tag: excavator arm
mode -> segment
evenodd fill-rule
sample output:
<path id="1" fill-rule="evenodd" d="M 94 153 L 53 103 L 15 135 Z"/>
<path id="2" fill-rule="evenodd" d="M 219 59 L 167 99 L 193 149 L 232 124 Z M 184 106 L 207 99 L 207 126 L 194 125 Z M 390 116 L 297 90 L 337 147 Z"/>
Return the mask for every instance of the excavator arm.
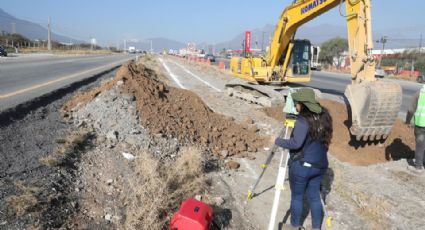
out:
<path id="1" fill-rule="evenodd" d="M 283 55 L 285 60 L 288 60 L 291 53 L 288 49 L 291 42 L 294 39 L 297 29 L 304 24 L 336 6 L 340 3 L 340 0 L 301 0 L 296 1 L 285 9 L 280 16 L 275 28 L 273 37 L 265 59 L 268 66 L 272 66 L 273 67 L 278 65 L 281 58 Z"/>
<path id="2" fill-rule="evenodd" d="M 345 17 L 347 21 L 349 51 L 351 59 L 351 72 L 353 80 L 357 82 L 361 82 L 367 80 L 374 81 L 375 61 L 371 54 L 373 47 L 371 20 L 371 7 L 370 0 L 346 0 L 346 10 L 345 15 L 341 11 L 341 5 L 345 0 L 296 0 L 282 12 L 275 29 L 273 37 L 265 59 L 268 66 L 277 66 L 283 55 L 285 61 L 289 59 L 291 54 L 290 50 L 291 46 L 289 45 L 294 38 L 298 28 L 309 21 L 337 6 L 340 6 L 340 10 L 341 16 Z"/>
<path id="3" fill-rule="evenodd" d="M 350 132 L 355 135 L 357 140 L 364 139 L 362 140 L 386 139 L 392 128 L 400 110 L 402 99 L 402 91 L 400 85 L 394 82 L 386 80 L 377 80 L 375 77 L 375 60 L 372 55 L 373 44 L 371 20 L 371 4 L 370 0 L 346 0 L 346 12 L 344 16 L 347 21 L 348 37 L 352 84 L 348 85 L 346 89 L 345 94 L 349 102 L 351 110 L 351 123 Z"/>
<path id="4" fill-rule="evenodd" d="M 344 0 L 295 0 L 292 4 L 285 9 L 280 16 L 269 48 L 265 58 L 266 65 L 272 68 L 276 66 L 282 65 L 282 73 L 286 72 L 292 49 L 291 42 L 294 38 L 297 30 L 300 26 L 333 8 L 339 5 L 341 16 L 345 18 L 347 22 L 349 51 L 349 55 L 351 67 L 352 84 L 347 86 L 345 93 L 350 105 L 351 126 L 350 131 L 357 139 L 370 140 L 386 138 L 390 131 L 398 115 L 400 108 L 402 95 L 400 86 L 394 82 L 383 80 L 377 81 L 375 77 L 375 60 L 372 55 L 373 43 L 372 36 L 371 13 L 371 4 L 370 0 L 345 0 L 346 8 L 343 14 L 341 7 Z M 285 61 L 281 64 L 282 56 Z"/>

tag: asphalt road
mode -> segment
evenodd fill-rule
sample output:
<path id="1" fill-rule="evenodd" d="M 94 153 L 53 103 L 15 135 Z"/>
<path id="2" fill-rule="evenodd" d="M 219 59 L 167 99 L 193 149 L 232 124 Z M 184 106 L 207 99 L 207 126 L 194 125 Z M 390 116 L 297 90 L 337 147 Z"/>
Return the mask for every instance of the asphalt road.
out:
<path id="1" fill-rule="evenodd" d="M 315 70 L 312 74 L 311 82 L 303 85 L 319 89 L 323 92 L 340 96 L 343 96 L 346 86 L 351 83 L 351 75 L 347 74 L 335 73 L 321 71 L 321 72 Z M 419 91 L 422 86 L 423 85 L 418 83 L 409 81 L 390 79 L 396 82 L 402 87 L 403 96 L 402 101 L 401 114 L 404 115 L 411 103 L 413 97 L 415 93 Z"/>
<path id="2" fill-rule="evenodd" d="M 134 55 L 118 54 L 113 55 L 68 56 L 46 55 L 33 55 L 10 58 L 0 58 L 0 111 L 4 110 L 19 104 L 50 92 L 54 90 L 97 74 L 117 66 L 130 59 L 134 58 Z"/>

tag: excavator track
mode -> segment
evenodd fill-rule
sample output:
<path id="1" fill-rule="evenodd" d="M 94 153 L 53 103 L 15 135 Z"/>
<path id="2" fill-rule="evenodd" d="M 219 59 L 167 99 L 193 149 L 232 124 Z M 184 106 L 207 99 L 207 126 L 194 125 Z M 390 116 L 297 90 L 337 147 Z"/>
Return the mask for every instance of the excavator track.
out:
<path id="1" fill-rule="evenodd" d="M 402 91 L 400 85 L 394 82 L 386 80 L 381 80 L 377 81 L 348 85 L 345 94 L 350 103 L 352 119 L 352 125 L 350 129 L 351 134 L 355 136 L 358 141 L 386 139 L 389 134 L 394 123 L 397 118 L 400 108 L 402 100 Z"/>
<path id="2" fill-rule="evenodd" d="M 247 82 L 238 79 L 234 79 L 225 85 L 228 95 L 247 101 L 252 103 L 261 105 L 265 107 L 283 106 L 285 101 L 285 96 L 289 91 L 289 89 L 281 87 L 274 88 L 271 86 L 265 86 L 257 84 Z"/>

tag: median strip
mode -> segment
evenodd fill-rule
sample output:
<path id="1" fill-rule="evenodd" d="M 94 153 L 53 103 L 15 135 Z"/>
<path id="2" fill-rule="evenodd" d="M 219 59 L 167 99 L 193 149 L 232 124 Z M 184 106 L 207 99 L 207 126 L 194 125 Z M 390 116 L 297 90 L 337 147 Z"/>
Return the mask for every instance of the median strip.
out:
<path id="1" fill-rule="evenodd" d="M 221 92 L 221 90 L 212 85 L 208 82 L 204 80 L 190 71 L 182 65 L 176 62 L 172 61 L 169 61 L 172 63 L 180 67 L 181 68 L 187 73 L 191 75 L 200 81 L 213 89 L 218 92 Z"/>
<path id="2" fill-rule="evenodd" d="M 178 76 L 171 72 L 171 70 L 169 68 L 163 60 L 162 58 L 158 58 L 160 62 L 161 62 L 163 66 L 166 70 L 169 75 L 170 75 L 173 80 L 180 88 L 185 89 L 186 89 L 180 82 L 178 79 Z"/>

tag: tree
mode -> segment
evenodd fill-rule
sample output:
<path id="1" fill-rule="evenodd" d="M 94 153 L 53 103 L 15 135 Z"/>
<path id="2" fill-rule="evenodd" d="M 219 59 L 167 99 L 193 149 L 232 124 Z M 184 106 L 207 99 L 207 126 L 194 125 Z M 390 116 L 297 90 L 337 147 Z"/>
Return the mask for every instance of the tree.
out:
<path id="1" fill-rule="evenodd" d="M 324 42 L 321 46 L 321 50 L 319 56 L 319 61 L 325 63 L 332 65 L 334 62 L 335 57 L 337 61 L 337 67 L 339 68 L 341 64 L 341 56 L 344 51 L 348 50 L 348 43 L 347 39 L 345 39 L 337 37 Z"/>
<path id="2" fill-rule="evenodd" d="M 0 35 L 0 43 L 6 45 L 6 46 L 9 45 L 14 44 L 12 45 L 16 47 L 19 46 L 25 46 L 25 44 L 29 44 L 31 41 L 27 38 L 19 34 L 15 33 L 16 34 L 10 34 Z"/>

